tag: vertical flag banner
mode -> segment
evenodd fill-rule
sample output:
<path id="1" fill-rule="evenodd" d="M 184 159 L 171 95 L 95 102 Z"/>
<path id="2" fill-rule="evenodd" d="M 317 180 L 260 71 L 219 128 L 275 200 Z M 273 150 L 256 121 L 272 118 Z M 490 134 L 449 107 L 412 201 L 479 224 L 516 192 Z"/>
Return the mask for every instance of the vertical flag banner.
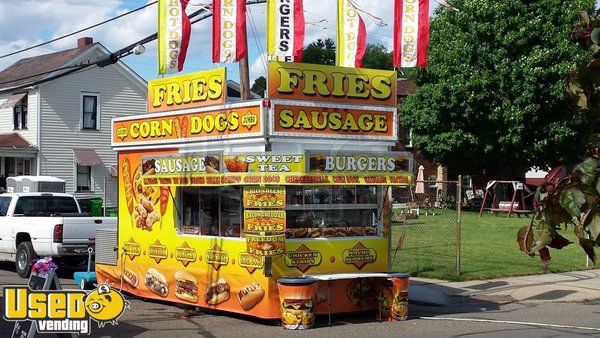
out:
<path id="1" fill-rule="evenodd" d="M 213 63 L 228 63 L 237 62 L 247 54 L 246 30 L 246 0 L 213 0 L 213 37 L 212 41 Z"/>
<path id="2" fill-rule="evenodd" d="M 427 51 L 429 39 L 429 0 L 395 0 L 394 15 L 395 19 L 394 24 L 394 44 L 393 59 L 394 67 L 425 67 L 427 64 Z"/>
<path id="3" fill-rule="evenodd" d="M 190 21 L 185 11 L 190 0 L 158 0 L 158 74 L 168 74 L 180 72 L 183 68 L 185 60 L 190 37 L 191 27 Z"/>
<path id="4" fill-rule="evenodd" d="M 350 0 L 338 0 L 337 17 L 337 46 L 336 65 L 344 67 L 361 67 L 366 48 L 366 31 L 364 22 L 356 9 Z"/>
<path id="5" fill-rule="evenodd" d="M 267 53 L 270 60 L 286 62 L 301 62 L 302 56 L 302 51 L 304 43 L 305 25 L 303 6 L 303 0 L 267 0 Z"/>

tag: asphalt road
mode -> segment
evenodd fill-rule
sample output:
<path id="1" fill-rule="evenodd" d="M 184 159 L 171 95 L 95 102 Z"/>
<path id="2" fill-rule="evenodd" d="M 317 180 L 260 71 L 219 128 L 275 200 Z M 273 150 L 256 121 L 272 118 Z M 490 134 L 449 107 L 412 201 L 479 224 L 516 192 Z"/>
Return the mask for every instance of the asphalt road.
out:
<path id="1" fill-rule="evenodd" d="M 252 318 L 221 313 L 196 312 L 168 304 L 127 297 L 131 302 L 131 308 L 125 312 L 117 326 L 108 325 L 100 329 L 92 322 L 92 337 L 167 337 L 171 338 L 196 336 L 213 337 L 268 337 L 279 335 L 294 337 L 396 337 L 400 336 L 425 337 L 568 337 L 578 336 L 600 337 L 600 302 L 592 303 L 546 303 L 538 304 L 516 303 L 503 303 L 502 299 L 476 299 L 460 297 L 452 299 L 452 305 L 441 307 L 410 304 L 410 319 L 402 322 L 377 322 L 374 313 L 367 313 L 333 316 L 333 326 L 328 327 L 326 317 L 319 317 L 315 328 L 305 331 L 287 331 L 278 326 L 275 321 L 260 321 Z M 26 280 L 17 276 L 12 264 L 0 263 L 0 286 L 25 284 Z M 0 337 L 5 337 L 12 329 L 13 323 L 0 320 Z M 64 289 L 76 287 L 68 274 L 64 272 L 60 281 Z M 3 314 L 4 301 L 0 305 Z"/>

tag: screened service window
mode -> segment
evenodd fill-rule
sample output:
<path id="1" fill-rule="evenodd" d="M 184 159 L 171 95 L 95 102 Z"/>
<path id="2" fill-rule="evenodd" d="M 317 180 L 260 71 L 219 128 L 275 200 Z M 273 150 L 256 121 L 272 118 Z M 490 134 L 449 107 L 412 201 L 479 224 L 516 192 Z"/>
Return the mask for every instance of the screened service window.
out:
<path id="1" fill-rule="evenodd" d="M 27 101 L 28 98 L 26 94 L 14 107 L 13 110 L 14 115 L 13 116 L 14 130 L 18 130 L 27 129 L 27 110 L 28 112 Z"/>
<path id="2" fill-rule="evenodd" d="M 220 236 L 229 237 L 240 237 L 242 220 L 241 207 L 241 191 L 239 187 L 180 187 L 178 193 L 180 197 L 180 233 L 186 235 Z"/>
<path id="3" fill-rule="evenodd" d="M 286 190 L 287 205 L 286 210 L 287 225 L 286 238 L 293 238 L 347 237 L 358 236 L 377 236 L 381 214 L 379 210 L 378 197 L 382 190 L 375 186 L 324 186 L 314 187 L 306 186 L 302 187 L 288 186 Z"/>
<path id="4" fill-rule="evenodd" d="M 78 213 L 79 211 L 76 203 L 74 199 L 70 197 L 48 196 L 27 196 L 25 197 L 20 197 L 17 202 L 14 213 L 17 215 L 34 216 L 48 216 L 52 214 L 69 213 Z"/>
<path id="5" fill-rule="evenodd" d="M 89 166 L 85 166 L 77 165 L 77 190 L 78 192 L 85 191 L 91 191 L 91 167 Z"/>
<path id="6" fill-rule="evenodd" d="M 83 95 L 83 99 L 82 106 L 83 114 L 82 118 L 83 124 L 83 129 L 94 130 L 98 129 L 98 96 L 94 95 Z"/>

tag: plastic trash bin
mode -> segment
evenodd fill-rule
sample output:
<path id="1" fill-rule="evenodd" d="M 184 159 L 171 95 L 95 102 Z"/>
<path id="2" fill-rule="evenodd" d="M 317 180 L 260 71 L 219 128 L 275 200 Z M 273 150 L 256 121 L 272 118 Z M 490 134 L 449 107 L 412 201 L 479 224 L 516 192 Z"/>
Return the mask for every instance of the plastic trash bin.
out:
<path id="1" fill-rule="evenodd" d="M 282 320 L 282 326 L 286 329 L 294 330 L 299 329 L 309 329 L 314 325 L 316 300 L 318 289 L 318 282 L 315 278 L 299 277 L 287 277 L 278 280 L 278 287 Z"/>
<path id="2" fill-rule="evenodd" d="M 393 274 L 383 282 L 381 289 L 380 302 L 380 315 L 383 320 L 394 321 L 406 320 L 408 316 L 408 296 L 409 274 L 405 273 L 396 273 L 398 274 Z"/>
<path id="3" fill-rule="evenodd" d="M 103 207 L 102 209 L 103 204 L 103 200 L 99 198 L 93 198 L 95 199 L 90 199 L 90 212 L 92 216 L 103 216 Z"/>

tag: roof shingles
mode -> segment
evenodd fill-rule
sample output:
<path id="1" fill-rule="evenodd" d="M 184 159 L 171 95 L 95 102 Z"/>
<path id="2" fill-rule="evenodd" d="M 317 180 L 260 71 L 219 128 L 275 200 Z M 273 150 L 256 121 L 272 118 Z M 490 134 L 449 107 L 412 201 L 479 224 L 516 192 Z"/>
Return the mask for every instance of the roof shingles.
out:
<path id="1" fill-rule="evenodd" d="M 0 88 L 9 88 L 35 82 L 44 78 L 51 72 L 63 66 L 75 57 L 87 49 L 89 45 L 82 48 L 76 48 L 44 55 L 22 59 L 8 67 L 0 72 Z"/>
<path id="2" fill-rule="evenodd" d="M 0 134 L 0 148 L 26 148 L 31 147 L 31 144 L 17 133 L 9 133 L 7 134 Z"/>

